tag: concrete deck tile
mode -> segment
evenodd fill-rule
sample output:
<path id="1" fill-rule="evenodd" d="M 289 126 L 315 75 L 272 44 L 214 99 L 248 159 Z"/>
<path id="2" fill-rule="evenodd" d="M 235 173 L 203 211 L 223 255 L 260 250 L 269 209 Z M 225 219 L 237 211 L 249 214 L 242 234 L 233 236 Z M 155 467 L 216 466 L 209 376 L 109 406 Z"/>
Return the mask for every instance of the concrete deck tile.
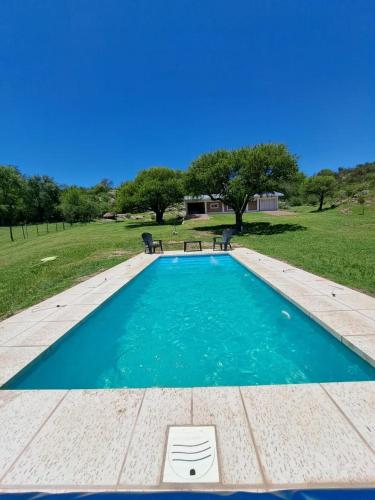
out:
<path id="1" fill-rule="evenodd" d="M 337 311 L 350 310 L 350 307 L 347 306 L 339 301 L 327 296 L 302 296 L 294 298 L 294 302 L 304 309 L 305 311 L 310 312 Z"/>
<path id="2" fill-rule="evenodd" d="M 103 284 L 99 287 L 92 289 L 90 293 L 92 292 L 93 293 L 108 294 L 110 295 L 120 289 L 123 285 L 121 282 L 113 280 L 109 280 L 107 283 Z"/>
<path id="3" fill-rule="evenodd" d="M 372 310 L 366 309 L 365 310 L 359 309 L 358 312 L 371 319 L 375 321 L 375 309 Z"/>
<path id="4" fill-rule="evenodd" d="M 16 347 L 0 346 L 0 386 L 3 384 L 15 375 L 35 358 L 45 350 L 45 346 L 21 347 Z"/>
<path id="5" fill-rule="evenodd" d="M 362 439 L 320 386 L 316 384 L 301 385 L 250 387 L 241 388 L 250 423 L 268 482 L 272 485 L 306 484 L 323 485 L 328 483 L 360 485 L 367 481 L 375 482 L 375 455 Z"/>
<path id="6" fill-rule="evenodd" d="M 30 322 L 12 323 L 2 322 L 0 325 L 0 345 L 8 344 L 8 341 L 15 337 L 20 333 L 25 331 L 36 323 Z"/>
<path id="7" fill-rule="evenodd" d="M 32 322 L 36 322 L 44 320 L 54 312 L 50 307 L 44 308 L 40 308 L 38 304 L 33 307 L 25 310 L 12 316 L 6 320 L 9 323 Z"/>
<path id="8" fill-rule="evenodd" d="M 219 466 L 221 466 L 221 483 L 234 485 L 249 484 L 259 485 L 263 483 L 262 475 L 260 469 L 242 401 L 239 389 L 235 387 L 207 387 L 205 388 L 193 388 L 193 425 L 216 425 L 219 455 Z"/>
<path id="9" fill-rule="evenodd" d="M 50 315 L 45 321 L 51 322 L 60 321 L 80 321 L 95 309 L 97 305 L 69 305 L 64 307 L 59 308 Z"/>
<path id="10" fill-rule="evenodd" d="M 369 296 L 362 293 L 355 292 L 348 294 L 341 294 L 338 292 L 335 298 L 339 301 L 353 309 L 357 310 L 360 309 L 371 309 L 375 311 L 375 298 Z"/>
<path id="11" fill-rule="evenodd" d="M 49 416 L 66 393 L 66 391 L 45 391 L 41 392 L 29 391 L 0 391 L 0 481 L 7 470 L 24 450 L 26 446 Z"/>
<path id="12" fill-rule="evenodd" d="M 270 279 L 269 278 L 269 282 L 279 290 L 290 297 L 293 298 L 304 296 L 315 296 L 322 295 L 320 292 L 306 285 L 301 284 L 297 282 L 288 284 L 284 284 L 281 280 L 278 284 L 278 280 Z"/>
<path id="13" fill-rule="evenodd" d="M 76 300 L 75 303 L 77 305 L 98 305 L 102 303 L 108 298 L 112 295 L 109 293 L 93 293 L 89 292 L 84 295 Z"/>
<path id="14" fill-rule="evenodd" d="M 296 281 L 308 284 L 313 281 L 314 277 L 316 280 L 316 276 L 310 273 L 294 267 L 286 265 L 287 267 L 284 269 L 283 274 Z"/>
<path id="15" fill-rule="evenodd" d="M 375 335 L 347 335 L 342 338 L 342 342 L 366 360 L 373 366 L 375 367 Z"/>
<path id="16" fill-rule="evenodd" d="M 350 382 L 346 383 L 332 383 L 322 384 L 323 387 L 329 394 L 335 402 L 349 419 L 367 442 L 375 452 L 375 382 Z M 374 348 L 375 350 L 375 341 Z"/>
<path id="17" fill-rule="evenodd" d="M 342 295 L 349 294 L 353 293 L 353 290 L 343 285 L 324 279 L 319 279 L 317 276 L 318 280 L 310 281 L 307 284 L 321 293 L 329 295 L 335 294 L 335 295 L 339 294 Z"/>
<path id="18" fill-rule="evenodd" d="M 329 311 L 327 312 L 315 312 L 314 315 L 329 328 L 334 329 L 339 335 L 368 335 L 375 334 L 375 321 L 372 320 L 355 311 Z"/>
<path id="19" fill-rule="evenodd" d="M 161 479 L 167 429 L 167 425 L 182 425 L 191 423 L 191 389 L 168 389 L 156 388 L 154 389 L 147 389 L 134 432 L 122 473 L 119 482 L 120 486 L 154 486 L 158 485 Z"/>
<path id="20" fill-rule="evenodd" d="M 49 346 L 52 344 L 62 336 L 75 325 L 75 321 L 58 321 L 54 322 L 40 322 L 9 340 L 5 345 L 10 346 Z"/>
<path id="21" fill-rule="evenodd" d="M 238 261 L 255 274 L 266 278 L 281 279 L 285 277 L 278 271 L 272 270 L 271 270 L 265 267 L 266 266 L 250 265 L 245 265 L 246 261 L 241 259 L 242 260 L 238 259 Z"/>
<path id="22" fill-rule="evenodd" d="M 289 278 L 279 274 L 276 276 L 264 276 L 262 273 L 261 277 L 265 279 L 266 282 L 271 284 L 275 286 L 276 287 L 300 287 L 300 283 L 299 285 L 296 281 L 289 279 Z"/>
<path id="23" fill-rule="evenodd" d="M 136 417 L 142 400 L 144 390 L 99 390 L 81 391 L 71 391 L 11 469 L 3 479 L 3 485 L 49 485 L 53 486 L 86 485 L 115 485 L 124 459 Z"/>

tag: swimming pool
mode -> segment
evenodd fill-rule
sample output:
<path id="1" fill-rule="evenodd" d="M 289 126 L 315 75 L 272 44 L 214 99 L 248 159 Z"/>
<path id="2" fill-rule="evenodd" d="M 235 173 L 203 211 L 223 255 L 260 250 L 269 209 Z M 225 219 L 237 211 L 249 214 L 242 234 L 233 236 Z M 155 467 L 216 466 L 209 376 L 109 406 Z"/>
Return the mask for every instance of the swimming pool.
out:
<path id="1" fill-rule="evenodd" d="M 145 387 L 177 387 L 274 384 L 366 380 L 375 380 L 375 369 L 338 341 L 328 332 L 229 255 L 161 257 L 149 266 L 14 378 L 6 384 L 6 389 L 43 389 Z"/>

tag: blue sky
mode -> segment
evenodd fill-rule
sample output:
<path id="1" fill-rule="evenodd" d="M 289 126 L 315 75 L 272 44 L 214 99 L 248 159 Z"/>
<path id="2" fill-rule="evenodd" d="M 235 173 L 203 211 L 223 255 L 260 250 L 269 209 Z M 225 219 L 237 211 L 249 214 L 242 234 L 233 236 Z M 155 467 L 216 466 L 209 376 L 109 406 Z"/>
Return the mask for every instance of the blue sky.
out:
<path id="1" fill-rule="evenodd" d="M 16 164 L 26 173 L 48 173 L 62 183 L 93 184 L 105 176 L 117 183 L 133 177 L 140 169 L 155 165 L 185 168 L 200 153 L 218 148 L 232 148 L 262 142 L 285 142 L 300 158 L 300 168 L 308 174 L 327 167 L 349 166 L 375 158 L 375 2 L 362 0 L 99 0 L 1 0 L 0 8 L 0 164 Z"/>

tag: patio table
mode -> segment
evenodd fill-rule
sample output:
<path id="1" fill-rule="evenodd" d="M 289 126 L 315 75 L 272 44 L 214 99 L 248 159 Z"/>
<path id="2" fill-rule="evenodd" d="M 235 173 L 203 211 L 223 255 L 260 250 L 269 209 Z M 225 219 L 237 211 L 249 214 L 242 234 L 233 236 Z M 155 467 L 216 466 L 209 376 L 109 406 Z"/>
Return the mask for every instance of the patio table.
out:
<path id="1" fill-rule="evenodd" d="M 184 252 L 187 252 L 187 246 L 191 244 L 198 244 L 199 246 L 199 251 L 202 251 L 202 244 L 201 240 L 186 240 L 188 241 L 184 241 Z"/>

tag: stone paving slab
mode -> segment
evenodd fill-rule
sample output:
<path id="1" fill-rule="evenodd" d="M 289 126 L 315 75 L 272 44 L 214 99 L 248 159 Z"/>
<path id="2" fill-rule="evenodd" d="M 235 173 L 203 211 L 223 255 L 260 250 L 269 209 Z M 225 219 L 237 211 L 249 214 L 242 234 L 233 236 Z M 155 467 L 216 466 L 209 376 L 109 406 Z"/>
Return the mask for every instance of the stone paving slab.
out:
<path id="1" fill-rule="evenodd" d="M 368 361 L 368 363 L 375 367 L 375 335 L 347 335 L 342 338 L 342 342 L 366 360 Z"/>
<path id="2" fill-rule="evenodd" d="M 3 481 L 4 485 L 14 485 L 32 487 L 37 485 L 66 486 L 74 485 L 79 486 L 105 485 L 115 487 L 143 396 L 143 390 L 78 390 L 70 391 L 60 406 L 50 417 L 38 434 L 7 473 Z"/>
<path id="3" fill-rule="evenodd" d="M 6 345 L 11 339 L 15 338 L 18 334 L 23 332 L 35 324 L 34 322 L 24 323 L 26 322 L 14 323 L 10 323 L 5 321 L 0 324 L 0 345 Z"/>
<path id="4" fill-rule="evenodd" d="M 47 420 L 50 415 L 63 398 L 67 391 L 0 391 L 0 481 L 16 460 L 25 450 L 29 443 Z"/>
<path id="5" fill-rule="evenodd" d="M 374 419 L 375 382 L 284 385 L 274 386 L 177 389 L 114 389 L 58 391 L 0 391 L 0 443 L 2 452 L 0 460 L 0 491 L 72 491 L 161 490 L 170 489 L 193 490 L 229 490 L 262 491 L 279 488 L 338 487 L 375 487 Z M 162 482 L 163 461 L 168 425 L 192 425 L 216 425 L 221 482 L 214 484 L 166 484 Z"/>
<path id="6" fill-rule="evenodd" d="M 137 422 L 133 432 L 133 436 L 119 480 L 119 485 L 131 487 L 156 486 L 160 484 L 167 431 L 167 425 L 182 425 L 191 423 L 191 389 L 160 389 L 156 388 L 147 390 Z"/>
<path id="7" fill-rule="evenodd" d="M 362 485 L 375 480 L 375 455 L 368 445 L 355 430 L 352 425 L 327 396 L 319 384 L 305 384 L 297 386 L 270 386 L 241 388 L 249 421 L 265 472 L 267 483 L 275 486 L 293 484 L 304 484 L 347 483 Z"/>
<path id="8" fill-rule="evenodd" d="M 375 335 L 375 321 L 372 320 L 353 310 L 346 310 L 344 311 L 337 311 L 315 312 L 315 317 L 319 319 L 322 324 L 327 326 L 329 329 L 337 331 L 341 336 L 348 335 Z"/>
<path id="9" fill-rule="evenodd" d="M 251 433 L 248 425 L 246 413 L 244 410 L 239 389 L 230 387 L 193 388 L 193 425 L 216 425 L 218 440 L 219 459 L 221 463 L 222 473 L 221 479 L 223 484 L 238 485 L 246 484 L 261 485 L 264 481 Z"/>
<path id="10" fill-rule="evenodd" d="M 0 387 L 42 353 L 46 348 L 46 346 L 14 346 L 10 347 L 6 346 L 0 346 Z"/>
<path id="11" fill-rule="evenodd" d="M 19 347 L 28 346 L 48 346 L 52 344 L 75 325 L 75 321 L 62 321 L 58 322 L 40 322 L 30 327 L 4 343 L 5 346 L 15 346 Z"/>
<path id="12" fill-rule="evenodd" d="M 344 384 L 340 383 L 334 383 L 322 384 L 323 389 L 328 393 L 340 409 L 346 416 L 368 444 L 375 452 L 375 397 L 374 384 L 370 383 L 353 382 L 349 382 Z"/>
<path id="13" fill-rule="evenodd" d="M 365 310 L 359 309 L 358 312 L 369 318 L 374 320 L 375 322 L 375 309 L 370 310 L 368 309 Z"/>

